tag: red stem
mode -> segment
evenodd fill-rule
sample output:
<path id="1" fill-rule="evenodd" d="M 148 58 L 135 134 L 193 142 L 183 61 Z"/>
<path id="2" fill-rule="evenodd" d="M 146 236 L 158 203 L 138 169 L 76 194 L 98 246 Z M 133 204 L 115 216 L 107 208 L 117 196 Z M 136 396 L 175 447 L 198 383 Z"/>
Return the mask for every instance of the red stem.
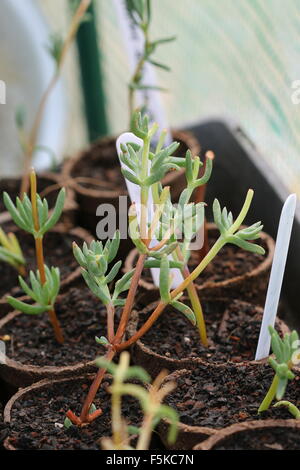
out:
<path id="1" fill-rule="evenodd" d="M 134 303 L 139 281 L 142 273 L 147 255 L 145 254 L 140 254 L 131 283 L 130 287 L 124 308 L 122 314 L 119 326 L 116 333 L 113 343 L 115 345 L 121 342 L 127 326 L 130 314 L 132 310 Z"/>

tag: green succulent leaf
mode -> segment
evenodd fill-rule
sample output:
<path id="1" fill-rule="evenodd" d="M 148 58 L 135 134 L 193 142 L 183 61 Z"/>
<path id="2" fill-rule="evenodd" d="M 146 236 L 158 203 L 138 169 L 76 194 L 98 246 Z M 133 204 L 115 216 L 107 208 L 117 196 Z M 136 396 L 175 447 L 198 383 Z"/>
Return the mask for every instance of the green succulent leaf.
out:
<path id="1" fill-rule="evenodd" d="M 99 338 L 100 337 L 95 337 L 96 343 L 102 345 L 102 346 L 106 346 L 109 345 L 109 342 L 106 337 L 102 336 Z"/>
<path id="2" fill-rule="evenodd" d="M 133 270 L 124 274 L 122 278 L 117 281 L 115 286 L 114 295 L 113 297 L 116 298 L 122 293 L 126 291 L 130 288 L 131 280 L 134 273 L 134 270 Z"/>
<path id="3" fill-rule="evenodd" d="M 129 425 L 127 427 L 127 431 L 129 435 L 139 435 L 141 431 L 137 426 Z"/>
<path id="4" fill-rule="evenodd" d="M 31 201 L 25 193 L 22 202 L 18 196 L 16 199 L 16 206 L 12 201 L 10 197 L 7 193 L 3 194 L 4 203 L 16 225 L 27 232 L 32 234 L 36 238 L 40 238 L 54 226 L 59 219 L 63 209 L 65 198 L 65 189 L 62 188 L 57 198 L 57 200 L 51 216 L 48 219 L 48 204 L 45 198 L 43 202 L 37 194 L 37 205 L 40 228 L 37 232 L 35 228 L 33 217 Z"/>
<path id="5" fill-rule="evenodd" d="M 178 301 L 175 300 L 171 302 L 171 304 L 172 306 L 179 311 L 191 322 L 193 326 L 196 326 L 196 317 L 194 313 L 190 307 Z"/>
<path id="6" fill-rule="evenodd" d="M 222 234 L 223 234 L 224 231 L 222 223 L 222 213 L 220 204 L 218 200 L 216 199 L 215 198 L 213 205 L 213 211 L 214 221 L 217 226 Z"/>
<path id="7" fill-rule="evenodd" d="M 102 301 L 104 305 L 109 305 L 107 304 L 111 303 L 111 298 L 110 298 L 108 289 L 106 288 L 106 284 L 103 286 L 99 285 L 92 274 L 82 268 L 82 275 L 87 285 L 92 292 Z"/>
<path id="8" fill-rule="evenodd" d="M 280 379 L 278 385 L 276 393 L 276 398 L 277 400 L 281 400 L 283 397 L 285 393 L 288 381 L 285 377 L 284 379 Z"/>
<path id="9" fill-rule="evenodd" d="M 73 425 L 71 421 L 67 416 L 64 421 L 64 427 L 67 429 L 71 428 Z"/>
<path id="10" fill-rule="evenodd" d="M 25 282 L 21 276 L 19 276 L 18 279 L 19 279 L 19 283 L 21 287 L 25 293 L 27 295 L 31 298 L 37 302 L 38 302 L 38 297 L 35 293 L 33 289 L 30 289 L 30 288 L 26 282 Z"/>
<path id="11" fill-rule="evenodd" d="M 144 267 L 147 268 L 160 268 L 160 260 L 158 259 L 149 259 L 147 260 L 146 261 Z M 180 269 L 182 269 L 184 264 L 183 262 L 178 261 L 174 261 L 170 260 L 169 264 L 170 268 L 171 269 L 175 268 Z"/>
<path id="12" fill-rule="evenodd" d="M 26 314 L 33 315 L 38 315 L 44 313 L 48 308 L 44 306 L 38 306 L 27 304 L 14 298 L 10 296 L 7 297 L 7 301 L 14 309 L 15 310 L 20 311 Z"/>
<path id="13" fill-rule="evenodd" d="M 164 303 L 169 303 L 170 299 L 170 273 L 169 260 L 167 255 L 163 255 L 161 259 L 160 268 L 159 287 L 161 299 Z"/>
<path id="14" fill-rule="evenodd" d="M 124 306 L 126 302 L 126 300 L 124 299 L 113 299 L 112 302 L 113 306 L 116 307 L 124 307 Z"/>
<path id="15" fill-rule="evenodd" d="M 60 34 L 56 33 L 50 36 L 50 43 L 47 47 L 47 49 L 50 54 L 57 64 L 59 63 L 61 56 L 64 43 L 64 39 Z"/>
<path id="16" fill-rule="evenodd" d="M 5 192 L 3 194 L 3 200 L 6 208 L 10 214 L 13 220 L 17 226 L 26 231 L 27 231 L 27 224 L 21 216 L 12 201 L 9 195 Z"/>
<path id="17" fill-rule="evenodd" d="M 111 263 L 115 258 L 118 252 L 120 244 L 120 232 L 118 229 L 115 233 L 114 237 L 111 241 L 110 245 L 107 259 L 108 263 Z"/>
<path id="18" fill-rule="evenodd" d="M 122 264 L 122 262 L 121 260 L 115 264 L 108 275 L 105 277 L 105 281 L 107 284 L 113 281 L 117 275 L 119 271 Z"/>
<path id="19" fill-rule="evenodd" d="M 66 193 L 65 188 L 62 188 L 60 191 L 56 201 L 55 207 L 54 208 L 52 214 L 46 223 L 42 226 L 40 230 L 43 235 L 56 225 L 62 213 L 64 205 Z"/>
<path id="20" fill-rule="evenodd" d="M 144 383 L 150 383 L 151 379 L 150 375 L 141 367 L 139 366 L 132 366 L 128 368 L 124 377 L 124 380 L 129 380 L 136 379 L 141 381 Z"/>
<path id="21" fill-rule="evenodd" d="M 106 369 L 107 371 L 113 375 L 114 375 L 117 369 L 117 365 L 110 361 L 109 361 L 104 357 L 100 357 L 95 360 L 95 363 L 97 367 Z"/>
<path id="22" fill-rule="evenodd" d="M 264 248 L 259 245 L 252 243 L 246 241 L 246 240 L 241 239 L 236 235 L 234 235 L 227 238 L 227 243 L 230 243 L 235 245 L 243 249 L 243 250 L 262 255 L 266 254 Z"/>
<path id="23" fill-rule="evenodd" d="M 168 72 L 172 70 L 171 69 L 170 67 L 166 65 L 161 63 L 154 60 L 149 60 L 150 63 L 156 67 L 166 71 Z"/>
<path id="24" fill-rule="evenodd" d="M 121 171 L 123 175 L 125 178 L 126 179 L 132 183 L 137 185 L 140 186 L 142 185 L 142 183 L 140 179 L 132 173 L 127 170 L 128 169 L 121 168 Z"/>
<path id="25" fill-rule="evenodd" d="M 165 418 L 167 418 L 170 424 L 169 423 L 168 438 L 168 442 L 173 445 L 176 441 L 177 436 L 178 432 L 178 427 L 179 417 L 177 412 L 172 408 L 166 405 L 161 405 L 157 413 L 156 417 L 160 419 Z"/>

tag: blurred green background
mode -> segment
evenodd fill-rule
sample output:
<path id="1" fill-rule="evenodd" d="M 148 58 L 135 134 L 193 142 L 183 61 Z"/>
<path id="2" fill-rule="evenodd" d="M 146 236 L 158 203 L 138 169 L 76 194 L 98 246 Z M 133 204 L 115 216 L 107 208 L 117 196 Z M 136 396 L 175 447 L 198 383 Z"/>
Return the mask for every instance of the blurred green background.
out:
<path id="1" fill-rule="evenodd" d="M 292 103 L 292 83 L 300 78 L 300 0 L 178 0 L 153 0 L 153 20 L 152 37 L 176 35 L 178 41 L 160 48 L 156 57 L 171 66 L 172 73 L 158 72 L 160 85 L 170 90 L 163 98 L 170 124 L 176 127 L 182 127 L 212 118 L 221 118 L 239 124 L 254 143 L 263 157 L 275 170 L 290 190 L 296 191 L 300 196 L 300 104 Z M 105 93 L 105 104 L 110 134 L 115 134 L 124 130 L 127 122 L 127 84 L 130 72 L 113 4 L 110 0 L 94 0 L 97 16 L 98 42 L 102 57 L 103 84 Z M 76 49 L 74 48 L 65 71 L 65 77 L 72 100 L 72 120 L 69 132 L 75 139 L 66 148 L 66 154 L 71 153 L 82 145 L 87 138 L 83 113 L 83 105 L 80 89 L 79 76 L 76 72 Z M 66 29 L 69 14 L 68 0 L 39 0 L 40 5 L 54 30 Z"/>

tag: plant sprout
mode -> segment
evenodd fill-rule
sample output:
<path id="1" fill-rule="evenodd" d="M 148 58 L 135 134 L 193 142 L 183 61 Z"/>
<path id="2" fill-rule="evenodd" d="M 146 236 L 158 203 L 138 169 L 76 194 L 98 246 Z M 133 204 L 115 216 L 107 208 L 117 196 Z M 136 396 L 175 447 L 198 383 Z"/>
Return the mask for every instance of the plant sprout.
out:
<path id="1" fill-rule="evenodd" d="M 31 315 L 40 314 L 47 311 L 52 325 L 54 329 L 56 339 L 60 344 L 64 341 L 61 329 L 54 308 L 54 304 L 59 291 L 60 283 L 60 276 L 58 268 L 47 268 L 44 261 L 43 242 L 44 235 L 56 224 L 60 217 L 63 209 L 65 198 L 65 188 L 60 190 L 52 215 L 49 216 L 47 199 L 41 199 L 37 192 L 37 183 L 35 173 L 33 169 L 30 176 L 31 186 L 31 201 L 25 193 L 22 201 L 17 197 L 15 206 L 8 194 L 4 193 L 3 199 L 6 207 L 17 226 L 29 233 L 34 237 L 35 242 L 36 258 L 38 270 L 36 274 L 30 272 L 31 289 L 20 275 L 19 280 L 21 286 L 25 292 L 35 303 L 33 306 L 20 301 L 10 296 L 7 297 L 7 301 L 14 308 Z"/>
<path id="2" fill-rule="evenodd" d="M 283 407 L 287 407 L 288 410 L 295 419 L 300 419 L 300 411 L 295 405 L 288 401 L 283 401 L 285 400 L 281 401 L 280 401 L 273 405 L 274 408 Z"/>
<path id="3" fill-rule="evenodd" d="M 133 119 L 135 134 L 143 140 L 143 147 L 128 144 L 123 147 L 122 159 L 127 168 L 122 170 L 125 177 L 141 188 L 141 205 L 139 217 L 133 203 L 129 215 L 129 227 L 130 235 L 139 252 L 139 257 L 134 270 L 121 280 L 122 289 L 129 290 L 125 302 L 119 303 L 118 282 L 111 292 L 109 284 L 120 267 L 120 262 L 107 274 L 108 259 L 112 260 L 109 247 L 95 243 L 89 247 L 85 246 L 82 251 L 75 246 L 75 256 L 82 267 L 85 280 L 92 290 L 107 307 L 108 317 L 106 335 L 97 340 L 107 348 L 105 359 L 110 363 L 116 354 L 128 348 L 143 336 L 164 311 L 168 305 L 172 305 L 197 325 L 204 344 L 206 338 L 205 325 L 200 302 L 196 291 L 191 291 L 192 284 L 223 247 L 228 243 L 234 244 L 243 249 L 253 252 L 263 254 L 263 248 L 253 243 L 259 236 L 262 226 L 259 222 L 245 229 L 239 230 L 249 210 L 254 192 L 249 190 L 240 213 L 235 221 L 225 207 L 222 211 L 219 203 L 216 199 L 213 206 L 215 223 L 220 231 L 220 236 L 199 265 L 190 274 L 187 268 L 187 263 L 189 256 L 189 243 L 203 221 L 203 203 L 193 208 L 189 205 L 194 189 L 207 181 L 210 175 L 213 160 L 208 157 L 205 175 L 199 179 L 198 174 L 201 163 L 198 157 L 193 159 L 188 151 L 186 158 L 174 158 L 173 153 L 177 147 L 175 143 L 162 150 L 163 139 L 159 139 L 159 143 L 154 153 L 150 151 L 151 141 L 158 127 L 155 123 L 150 129 L 147 116 L 143 118 L 138 112 Z M 147 320 L 133 336 L 125 340 L 124 336 L 132 311 L 141 275 L 145 267 L 159 267 L 161 271 L 159 284 L 160 302 Z M 97 373 L 84 403 L 79 418 L 70 409 L 66 414 L 72 423 L 80 426 L 88 423 L 97 417 L 97 412 L 90 414 L 92 404 L 105 374 L 106 368 L 100 368 Z M 183 167 L 186 171 L 187 185 L 180 197 L 178 209 L 170 205 L 169 188 L 162 188 L 161 181 L 170 168 L 178 169 Z M 184 275 L 184 280 L 175 290 L 170 289 L 170 267 L 179 267 Z M 183 235 L 180 241 L 176 234 L 180 210 L 189 219 L 188 229 L 183 228 Z M 151 222 L 148 216 L 148 203 L 151 192 L 156 208 Z M 193 310 L 179 301 L 185 289 L 189 293 Z M 124 304 L 117 327 L 115 327 L 114 306 Z M 166 216 L 169 221 L 169 226 L 165 225 Z M 155 237 L 157 243 L 151 245 Z"/>
<path id="4" fill-rule="evenodd" d="M 14 233 L 8 233 L 7 236 L 0 226 L 0 260 L 12 266 L 18 271 L 20 275 L 25 276 L 26 273 L 25 268 L 25 264 L 26 262 L 21 248 L 18 239 Z"/>
<path id="5" fill-rule="evenodd" d="M 50 37 L 50 43 L 48 50 L 55 61 L 55 70 L 50 82 L 41 99 L 37 111 L 32 128 L 28 135 L 24 129 L 25 119 L 25 114 L 23 109 L 18 110 L 16 116 L 16 122 L 19 133 L 19 139 L 21 147 L 24 153 L 24 166 L 22 180 L 20 190 L 20 197 L 23 198 L 24 193 L 27 193 L 29 188 L 29 178 L 30 168 L 34 152 L 38 149 L 37 142 L 38 136 L 48 100 L 58 81 L 68 52 L 72 44 L 81 23 L 85 18 L 86 13 L 91 3 L 91 0 L 81 0 L 76 10 L 72 19 L 69 29 L 65 38 L 57 34 Z"/>
<path id="6" fill-rule="evenodd" d="M 282 400 L 289 380 L 293 380 L 295 376 L 291 370 L 295 361 L 295 354 L 298 355 L 299 339 L 297 332 L 287 333 L 285 334 L 282 340 L 279 335 L 273 327 L 269 325 L 269 332 L 271 336 L 271 342 L 272 350 L 276 358 L 269 357 L 269 363 L 275 372 L 275 375 L 269 390 L 259 408 L 258 413 L 268 410 L 274 398 L 278 400 Z"/>
<path id="7" fill-rule="evenodd" d="M 171 69 L 166 65 L 156 61 L 153 57 L 153 55 L 156 51 L 158 46 L 174 41 L 175 37 L 162 38 L 154 41 L 151 41 L 149 37 L 149 32 L 151 21 L 151 0 L 126 0 L 127 9 L 132 20 L 142 33 L 144 40 L 144 47 L 132 77 L 129 84 L 129 110 L 130 122 L 134 113 L 134 94 L 136 90 L 153 90 L 164 91 L 162 87 L 151 86 L 143 83 L 143 70 L 145 63 L 149 63 L 156 67 L 166 71 Z"/>
<path id="8" fill-rule="evenodd" d="M 96 363 L 99 367 L 106 368 L 113 376 L 113 383 L 109 390 L 112 396 L 112 430 L 113 434 L 112 438 L 102 438 L 101 443 L 104 450 L 134 450 L 130 445 L 130 434 L 138 435 L 136 450 L 145 450 L 149 449 L 151 437 L 154 428 L 162 418 L 168 418 L 171 424 L 170 425 L 168 438 L 170 443 L 175 443 L 177 432 L 178 415 L 174 409 L 162 403 L 164 399 L 177 385 L 173 382 L 168 382 L 162 386 L 162 383 L 168 372 L 161 372 L 151 385 L 147 389 L 140 385 L 129 383 L 126 381 L 134 379 L 138 380 L 145 384 L 150 384 L 150 376 L 140 367 L 136 366 L 130 367 L 130 357 L 128 352 L 123 352 L 120 356 L 119 364 L 117 365 L 102 358 L 97 359 Z M 122 417 L 121 410 L 122 396 L 129 395 L 138 399 L 142 408 L 144 416 L 141 427 L 128 426 L 126 422 Z"/>
<path id="9" fill-rule="evenodd" d="M 112 295 L 110 292 L 109 285 L 117 276 L 121 267 L 122 261 L 115 263 L 108 273 L 108 265 L 116 258 L 120 243 L 120 234 L 117 230 L 113 239 L 107 241 L 104 248 L 102 242 L 92 241 L 89 247 L 85 242 L 82 251 L 75 242 L 73 245 L 74 256 L 82 268 L 82 275 L 86 283 L 90 289 L 106 307 L 107 311 L 107 337 L 95 338 L 99 344 L 106 345 L 113 341 L 115 333 L 114 327 L 115 307 L 124 306 L 125 300 L 119 297 L 121 294 L 129 289 L 131 279 L 133 272 L 129 272 L 116 282 Z"/>

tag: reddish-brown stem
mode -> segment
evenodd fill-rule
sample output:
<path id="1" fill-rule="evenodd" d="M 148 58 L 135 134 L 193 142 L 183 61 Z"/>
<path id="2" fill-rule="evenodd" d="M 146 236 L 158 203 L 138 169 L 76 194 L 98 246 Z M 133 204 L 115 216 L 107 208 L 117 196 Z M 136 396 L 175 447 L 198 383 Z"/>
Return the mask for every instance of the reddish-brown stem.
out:
<path id="1" fill-rule="evenodd" d="M 114 334 L 114 330 L 112 310 L 108 307 L 107 309 L 108 317 L 107 324 L 108 334 L 110 343 L 113 345 L 108 351 L 105 356 L 108 361 L 112 361 L 117 351 L 116 346 L 122 339 L 126 329 L 130 314 L 131 313 L 138 285 L 147 255 L 144 254 L 139 256 L 126 301 L 122 314 L 119 326 L 115 336 Z M 79 419 L 70 409 L 67 413 L 67 416 L 71 421 L 75 425 L 81 426 L 90 422 L 102 413 L 95 413 L 90 416 L 89 411 L 101 384 L 107 369 L 102 368 L 98 370 L 95 378 L 90 388 L 82 408 Z"/>
<path id="2" fill-rule="evenodd" d="M 40 280 L 42 285 L 45 284 L 46 280 L 45 266 L 43 248 L 43 236 L 36 238 L 35 239 L 36 257 L 38 270 L 40 275 Z M 31 185 L 31 194 L 32 212 L 34 224 L 35 231 L 38 232 L 40 227 L 39 222 L 37 204 L 37 187 L 36 176 L 33 170 L 30 177 Z M 48 312 L 50 321 L 53 327 L 56 340 L 61 344 L 64 342 L 63 336 L 54 308 Z"/>
<path id="3" fill-rule="evenodd" d="M 148 331 L 163 312 L 167 305 L 166 303 L 160 302 L 154 311 L 148 319 L 140 329 L 128 340 L 120 344 L 116 344 L 115 347 L 116 351 L 119 352 L 126 349 L 136 342 L 139 339 Z"/>
<path id="4" fill-rule="evenodd" d="M 114 328 L 114 323 L 115 309 L 113 305 L 112 304 L 108 304 L 107 307 L 107 329 L 108 339 L 111 344 L 113 340 L 115 335 Z"/>
<path id="5" fill-rule="evenodd" d="M 18 267 L 18 271 L 19 273 L 22 277 L 26 277 L 26 269 L 24 265 L 19 265 Z"/>
<path id="6" fill-rule="evenodd" d="M 66 416 L 74 425 L 79 426 L 81 425 L 81 421 L 80 418 L 79 418 L 70 410 L 68 410 L 66 414 Z"/>
<path id="7" fill-rule="evenodd" d="M 35 241 L 36 254 L 37 266 L 39 271 L 41 283 L 44 284 L 46 281 L 45 266 L 43 250 L 43 239 L 42 237 L 40 238 L 36 238 Z"/>
<path id="8" fill-rule="evenodd" d="M 89 411 L 94 401 L 96 395 L 106 372 L 106 369 L 103 368 L 99 369 L 93 382 L 90 388 L 87 396 L 83 405 L 82 410 L 80 416 L 80 420 L 81 424 L 87 423 L 91 421 L 91 416 L 89 417 Z M 110 349 L 105 356 L 108 361 L 112 361 L 116 353 L 114 350 Z"/>
<path id="9" fill-rule="evenodd" d="M 124 308 L 122 312 L 121 320 L 116 333 L 113 343 L 114 345 L 119 343 L 122 339 L 126 329 L 130 314 L 134 305 L 135 297 L 138 286 L 139 281 L 142 273 L 147 255 L 145 254 L 140 254 L 135 270 L 134 274 L 132 278 L 130 287 Z"/>

